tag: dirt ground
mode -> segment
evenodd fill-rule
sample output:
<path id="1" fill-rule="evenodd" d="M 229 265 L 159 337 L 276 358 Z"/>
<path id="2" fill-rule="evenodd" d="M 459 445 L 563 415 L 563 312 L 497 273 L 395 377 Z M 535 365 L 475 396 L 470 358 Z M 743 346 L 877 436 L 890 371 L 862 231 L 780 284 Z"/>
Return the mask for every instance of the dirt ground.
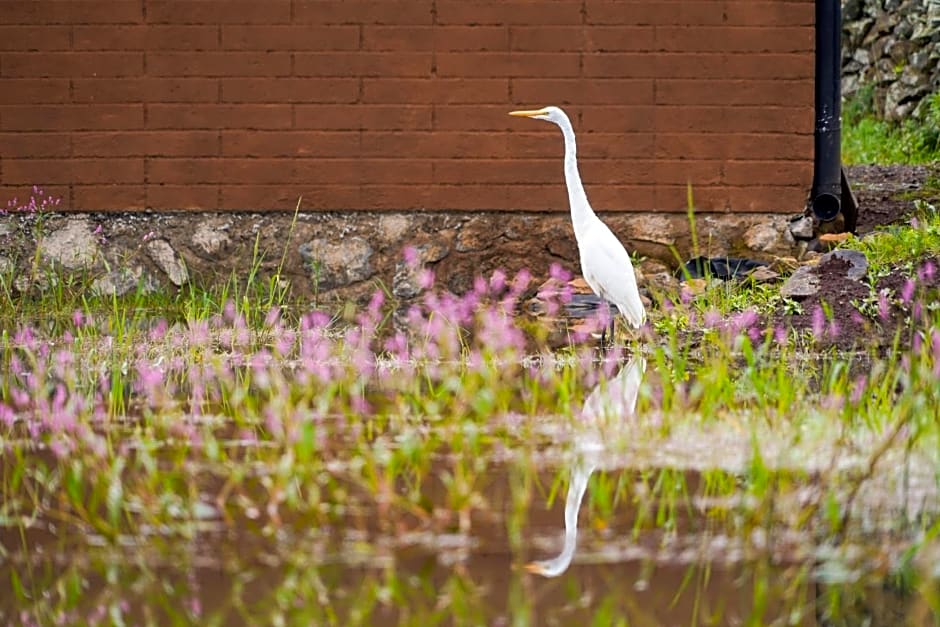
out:
<path id="1" fill-rule="evenodd" d="M 818 332 L 818 315 L 814 317 L 814 312 L 823 302 L 829 307 L 834 325 L 827 321 L 817 340 L 822 347 L 849 350 L 879 346 L 883 351 L 892 345 L 899 325 L 904 325 L 915 312 L 913 304 L 903 302 L 904 287 L 910 277 L 916 280 L 915 300 L 928 302 L 931 295 L 935 298 L 940 282 L 940 257 L 920 259 L 915 265 L 913 278 L 910 269 L 897 267 L 887 276 L 879 278 L 875 285 L 876 291 L 886 293 L 880 313 L 878 300 L 872 298 L 869 285 L 845 278 L 849 263 L 833 258 L 817 268 L 820 288 L 819 293 L 803 300 L 801 314 L 788 314 L 781 312 L 772 317 L 771 322 L 812 333 L 815 324 Z M 859 202 L 858 237 L 864 237 L 880 227 L 909 220 L 917 197 L 934 204 L 940 202 L 940 189 L 937 184 L 938 168 L 922 166 L 856 166 L 848 169 L 849 178 Z M 931 260 L 939 270 L 931 276 L 916 277 L 916 269 Z M 859 312 L 858 304 L 868 300 L 867 312 Z M 902 342 L 910 342 L 912 338 L 902 335 Z"/>
<path id="2" fill-rule="evenodd" d="M 857 231 L 859 237 L 869 233 L 877 227 L 897 222 L 911 213 L 914 198 L 922 197 L 929 202 L 932 196 L 934 202 L 939 200 L 940 191 L 936 177 L 940 176 L 940 166 L 880 166 L 867 165 L 849 167 L 846 172 L 860 204 Z"/>

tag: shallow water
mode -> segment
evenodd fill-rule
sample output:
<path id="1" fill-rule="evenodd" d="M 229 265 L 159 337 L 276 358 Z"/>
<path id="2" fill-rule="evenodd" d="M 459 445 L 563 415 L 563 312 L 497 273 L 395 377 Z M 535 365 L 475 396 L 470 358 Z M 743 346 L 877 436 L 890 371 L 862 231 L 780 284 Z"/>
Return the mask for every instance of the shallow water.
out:
<path id="1" fill-rule="evenodd" d="M 892 586 L 880 557 L 892 551 L 883 538 L 825 548 L 797 531 L 756 528 L 746 535 L 734 524 L 684 509 L 670 532 L 657 528 L 653 521 L 637 525 L 637 507 L 622 502 L 600 520 L 586 506 L 572 563 L 556 577 L 543 577 L 524 570 L 528 559 L 550 557 L 561 551 L 565 500 L 560 494 L 549 507 L 537 490 L 530 496 L 518 550 L 509 537 L 509 477 L 504 468 L 494 466 L 486 496 L 491 507 L 473 519 L 470 531 L 398 519 L 390 530 L 376 507 L 329 526 L 289 518 L 274 530 L 245 519 L 230 524 L 208 514 L 202 522 L 106 540 L 92 533 L 79 538 L 60 535 L 53 521 L 37 521 L 24 531 L 6 526 L 0 535 L 5 554 L 0 569 L 0 582 L 19 581 L 0 597 L 0 614 L 5 624 L 106 622 L 177 624 L 192 622 L 226 624 L 293 623 L 374 624 L 612 624 L 617 616 L 639 625 L 732 624 L 828 624 L 822 616 L 837 598 L 836 624 L 892 624 L 894 618 L 928 611 L 919 596 Z M 600 470 L 591 481 L 628 481 L 638 476 L 630 470 Z M 687 484 L 694 492 L 697 479 L 690 473 Z M 551 472 L 538 477 L 550 485 Z"/>
<path id="2" fill-rule="evenodd" d="M 58 493 L 38 494 L 39 507 L 6 502 L 0 520 L 0 621 L 4 624 L 484 624 L 543 625 L 829 624 L 916 624 L 940 615 L 928 590 L 936 587 L 928 556 L 917 555 L 918 564 L 905 564 L 906 551 L 936 530 L 940 501 L 933 460 L 898 446 L 888 447 L 873 474 L 861 481 L 872 450 L 886 434 L 860 430 L 851 437 L 811 421 L 796 435 L 727 418 L 709 423 L 676 423 L 634 411 L 645 364 L 635 359 L 589 394 L 575 419 L 548 415 L 520 426 L 518 417 L 493 418 L 486 428 L 514 435 L 505 442 L 526 440 L 528 447 L 491 446 L 480 460 L 439 447 L 417 489 L 398 476 L 370 491 L 354 480 L 358 442 L 338 432 L 316 452 L 323 457 L 315 476 L 302 478 L 294 504 L 264 502 L 278 492 L 279 458 L 267 455 L 268 443 L 239 438 L 236 426 L 211 415 L 190 421 L 214 431 L 229 460 L 238 459 L 247 476 L 236 493 L 225 493 L 230 465 L 178 455 L 175 441 L 140 444 L 137 418 L 110 422 L 104 431 L 121 443 L 128 467 L 149 453 L 157 466 L 190 478 L 188 503 L 168 502 L 156 518 L 146 516 L 153 503 L 129 503 L 112 528 L 72 520 Z M 478 465 L 470 506 L 457 510 L 449 484 L 470 461 Z M 416 432 L 386 426 L 368 440 L 376 456 L 403 447 Z M 24 452 L 34 467 L 57 467 L 51 451 L 25 438 L 7 442 L 7 449 Z M 843 527 L 831 512 L 849 511 Z M 323 491 L 307 504 L 304 489 Z M 4 463 L 0 486 L 12 480 Z M 124 470 L 120 481 L 130 482 L 132 470 Z M 431 425 L 409 426 L 427 434 Z M 97 503 L 105 520 L 108 503 Z M 281 490 L 291 491 L 291 476 Z"/>

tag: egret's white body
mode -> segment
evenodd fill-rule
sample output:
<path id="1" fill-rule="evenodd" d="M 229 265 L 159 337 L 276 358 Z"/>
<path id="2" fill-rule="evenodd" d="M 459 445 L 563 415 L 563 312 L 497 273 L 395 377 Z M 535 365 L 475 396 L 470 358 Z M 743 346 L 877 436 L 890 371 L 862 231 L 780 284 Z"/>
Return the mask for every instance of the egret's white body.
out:
<path id="1" fill-rule="evenodd" d="M 574 232 L 578 246 L 582 275 L 595 294 L 614 304 L 630 325 L 637 329 L 645 323 L 646 312 L 641 300 L 631 259 L 625 248 L 605 223 L 601 221 L 590 206 L 579 175 L 576 154 L 576 140 L 570 120 L 562 109 L 552 106 L 537 110 L 513 111 L 510 115 L 546 120 L 559 126 L 563 133 L 565 148 L 564 171 Z"/>
<path id="2" fill-rule="evenodd" d="M 604 444 L 597 429 L 613 420 L 627 420 L 635 416 L 638 392 L 645 372 L 646 363 L 643 357 L 633 357 L 614 378 L 595 388 L 586 400 L 581 411 L 581 420 L 587 430 L 576 439 L 576 452 L 577 458 L 572 467 L 564 512 L 565 532 L 562 551 L 554 559 L 532 562 L 525 566 L 528 571 L 547 577 L 555 577 L 565 572 L 573 559 L 577 543 L 579 510 L 591 475 L 599 465 L 598 456 L 604 449 Z"/>

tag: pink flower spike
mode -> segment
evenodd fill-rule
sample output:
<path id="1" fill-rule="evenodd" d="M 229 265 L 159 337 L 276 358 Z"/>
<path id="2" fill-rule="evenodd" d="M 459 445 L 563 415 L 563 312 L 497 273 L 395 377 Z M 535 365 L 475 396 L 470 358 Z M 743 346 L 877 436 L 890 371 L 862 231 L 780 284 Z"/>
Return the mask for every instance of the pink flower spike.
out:
<path id="1" fill-rule="evenodd" d="M 883 289 L 879 294 L 879 299 L 878 310 L 879 316 L 883 321 L 887 321 L 889 317 L 890 313 L 890 305 L 886 294 Z"/>
<path id="2" fill-rule="evenodd" d="M 379 289 L 376 289 L 371 298 L 367 309 L 371 312 L 376 313 L 380 310 L 383 305 L 385 301 L 385 295 L 383 291 Z"/>
<path id="3" fill-rule="evenodd" d="M 901 291 L 901 298 L 903 303 L 905 304 L 909 303 L 912 299 L 914 294 L 915 288 L 915 282 L 911 279 L 907 279 L 904 284 Z"/>
<path id="4" fill-rule="evenodd" d="M 15 420 L 15 414 L 11 408 L 4 403 L 0 402 L 0 424 L 5 425 L 9 430 L 13 427 Z"/>
<path id="5" fill-rule="evenodd" d="M 758 343 L 763 335 L 763 331 L 759 328 L 754 326 L 748 328 L 747 333 L 750 339 L 754 344 Z"/>
<path id="6" fill-rule="evenodd" d="M 852 405 L 858 405 L 862 398 L 867 384 L 867 376 L 861 375 L 855 381 L 850 397 L 850 401 Z"/>
<path id="7" fill-rule="evenodd" d="M 936 271 L 936 266 L 932 260 L 928 260 L 921 269 L 923 273 L 923 278 L 931 282 L 935 275 Z"/>
<path id="8" fill-rule="evenodd" d="M 817 340 L 821 338 L 825 328 L 825 314 L 821 306 L 818 303 L 813 310 L 812 321 L 812 329 L 813 335 Z"/>
<path id="9" fill-rule="evenodd" d="M 931 332 L 931 349 L 933 361 L 933 373 L 935 377 L 940 377 L 940 330 L 934 328 Z"/>
<path id="10" fill-rule="evenodd" d="M 749 329 L 759 322 L 759 316 L 756 311 L 749 309 L 734 316 L 733 321 L 733 326 L 736 332 L 739 331 Z"/>
<path id="11" fill-rule="evenodd" d="M 278 322 L 280 318 L 280 310 L 276 305 L 270 309 L 266 315 L 265 321 L 265 325 L 269 327 L 275 326 Z"/>
<path id="12" fill-rule="evenodd" d="M 531 274 L 528 269 L 524 268 L 519 270 L 515 276 L 512 283 L 512 294 L 516 296 L 520 295 L 528 286 L 532 278 Z"/>
<path id="13" fill-rule="evenodd" d="M 410 266 L 415 266 L 418 262 L 419 254 L 417 249 L 413 246 L 406 246 L 403 251 L 403 257 L 406 264 Z"/>
<path id="14" fill-rule="evenodd" d="M 563 283 L 567 283 L 571 278 L 571 273 L 566 270 L 558 262 L 554 262 L 550 265 L 549 272 L 549 276 L 554 279 Z"/>
<path id="15" fill-rule="evenodd" d="M 774 330 L 774 338 L 777 343 L 782 346 L 787 343 L 788 336 L 787 329 L 782 325 L 777 325 Z"/>
<path id="16" fill-rule="evenodd" d="M 434 282 L 435 276 L 433 271 L 429 269 L 424 269 L 419 273 L 418 280 L 419 287 L 422 289 L 429 289 L 433 286 Z"/>
<path id="17" fill-rule="evenodd" d="M 493 293 L 496 294 L 500 292 L 505 288 L 506 280 L 506 274 L 500 269 L 496 269 L 493 273 L 490 280 L 490 288 Z"/>

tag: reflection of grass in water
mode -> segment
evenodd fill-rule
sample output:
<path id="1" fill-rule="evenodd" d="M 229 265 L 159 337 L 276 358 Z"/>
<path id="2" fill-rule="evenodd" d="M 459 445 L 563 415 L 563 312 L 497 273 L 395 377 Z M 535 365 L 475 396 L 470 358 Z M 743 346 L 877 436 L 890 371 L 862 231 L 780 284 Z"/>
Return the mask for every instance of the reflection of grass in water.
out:
<path id="1" fill-rule="evenodd" d="M 4 331 L 0 348 L 0 501 L 3 526 L 23 529 L 54 523 L 57 536 L 78 542 L 90 533 L 112 548 L 152 531 L 180 542 L 198 538 L 207 524 L 240 529 L 238 543 L 265 546 L 279 535 L 331 528 L 349 529 L 361 539 L 340 551 L 345 560 L 353 548 L 373 555 L 380 540 L 395 544 L 407 533 L 426 534 L 436 551 L 450 532 L 464 538 L 488 518 L 505 527 L 516 558 L 524 557 L 530 509 L 555 490 L 538 473 L 574 446 L 580 403 L 600 380 L 608 380 L 619 365 L 616 353 L 600 364 L 593 350 L 575 347 L 535 358 L 511 311 L 528 282 L 524 274 L 514 281 L 497 275 L 463 298 L 429 290 L 399 332 L 389 327 L 389 312 L 398 307 L 379 290 L 368 307 L 338 317 L 306 312 L 271 283 L 229 284 L 217 290 L 94 300 L 59 290 L 53 297 L 0 297 Z M 591 527 L 626 537 L 673 539 L 689 531 L 735 537 L 752 555 L 751 606 L 758 622 L 782 600 L 807 615 L 807 559 L 782 570 L 762 552 L 768 540 L 796 530 L 807 545 L 858 541 L 862 510 L 844 511 L 857 489 L 896 469 L 900 451 L 937 471 L 939 338 L 935 291 L 916 287 L 903 312 L 921 302 L 921 315 L 908 321 L 915 343 L 897 342 L 891 354 L 805 356 L 833 328 L 823 325 L 813 338 L 761 327 L 760 316 L 777 296 L 763 287 L 720 285 L 673 303 L 653 321 L 660 338 L 645 337 L 649 371 L 640 391 L 636 424 L 611 436 L 610 449 L 621 454 L 613 469 L 593 475 L 586 504 Z M 339 602 L 337 585 L 317 581 L 316 550 L 302 555 L 274 546 L 274 558 L 297 567 L 275 583 L 263 602 L 289 619 L 363 623 L 394 606 L 419 621 L 454 615 L 476 620 L 485 583 L 458 569 L 441 586 L 397 574 L 394 565 L 365 577 Z M 54 586 L 38 570 L 9 570 L 16 606 L 41 621 L 86 605 L 84 576 L 57 573 Z M 931 586 L 919 556 L 936 551 L 936 527 L 926 514 L 912 523 L 926 530 L 904 563 L 911 589 Z M 120 614 L 129 564 L 101 565 L 111 573 L 98 604 Z M 516 612 L 538 622 L 530 582 L 514 575 L 508 591 Z M 629 610 L 631 601 L 615 596 L 589 604 L 599 621 Z M 227 611 L 257 617 L 267 610 L 244 605 L 249 587 L 232 590 Z M 508 495 L 497 498 L 491 461 L 500 458 L 509 467 Z M 928 236 L 900 229 L 901 246 L 870 243 L 891 255 Z M 292 606 L 298 597 L 328 599 L 323 611 Z M 708 574 L 691 573 L 685 588 L 707 591 Z M 7 552 L 35 553 L 26 534 Z M 716 450 L 694 448 L 695 436 L 714 438 Z M 843 601 L 826 597 L 837 616 Z"/>

